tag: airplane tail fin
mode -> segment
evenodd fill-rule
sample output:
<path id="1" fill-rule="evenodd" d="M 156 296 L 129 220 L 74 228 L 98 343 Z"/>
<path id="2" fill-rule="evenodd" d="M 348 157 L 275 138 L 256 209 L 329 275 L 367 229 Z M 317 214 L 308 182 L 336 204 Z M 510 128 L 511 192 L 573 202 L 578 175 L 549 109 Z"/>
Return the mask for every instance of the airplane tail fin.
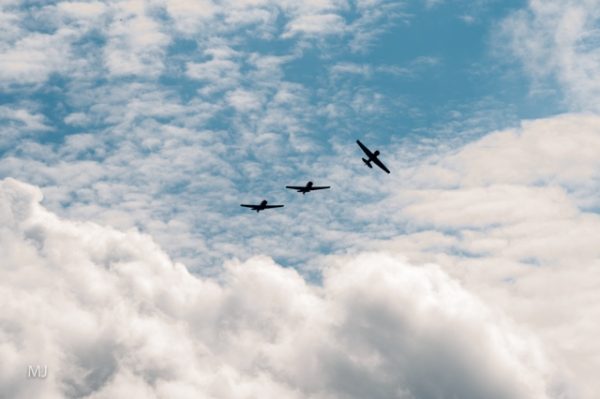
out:
<path id="1" fill-rule="evenodd" d="M 367 160 L 363 158 L 362 157 L 363 162 L 370 168 L 372 168 L 371 161 Z"/>

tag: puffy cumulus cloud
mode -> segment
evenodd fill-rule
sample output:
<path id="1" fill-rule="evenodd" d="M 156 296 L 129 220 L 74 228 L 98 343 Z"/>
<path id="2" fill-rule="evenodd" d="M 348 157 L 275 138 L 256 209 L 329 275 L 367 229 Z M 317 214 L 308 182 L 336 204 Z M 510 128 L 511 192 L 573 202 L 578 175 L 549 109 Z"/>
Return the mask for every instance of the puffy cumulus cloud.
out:
<path id="1" fill-rule="evenodd" d="M 594 155 L 600 148 L 600 116 L 588 114 L 567 114 L 549 118 L 524 122 L 517 128 L 495 132 L 443 155 L 437 155 L 395 174 L 394 188 L 385 202 L 388 217 L 381 220 L 381 203 L 363 208 L 357 217 L 377 221 L 381 230 L 403 225 L 405 234 L 391 234 L 392 240 L 382 240 L 377 247 L 403 254 L 413 263 L 434 262 L 473 291 L 533 330 L 561 359 L 575 377 L 578 395 L 592 399 L 600 389 L 592 370 L 598 370 L 600 347 L 597 342 L 598 329 L 588 322 L 600 317 L 598 290 L 600 286 L 600 223 L 598 195 L 600 191 L 599 161 Z"/>
<path id="2" fill-rule="evenodd" d="M 598 44 L 600 33 L 597 27 L 600 20 L 600 0 L 530 0 L 527 8 L 511 15 L 501 24 L 502 38 L 508 38 L 510 49 L 524 65 L 533 78 L 539 82 L 549 77 L 557 81 L 567 95 L 567 100 L 572 107 L 579 110 L 598 110 L 598 100 L 600 96 L 600 48 Z"/>
<path id="3" fill-rule="evenodd" d="M 295 270 L 281 267 L 266 257 L 228 263 L 218 280 L 203 279 L 189 273 L 182 264 L 172 262 L 149 237 L 133 231 L 123 232 L 91 223 L 64 221 L 41 207 L 41 190 L 10 179 L 0 181 L 0 307 L 0 391 L 12 398 L 44 398 L 67 397 L 110 398 L 134 397 L 163 398 L 243 398 L 266 397 L 299 398 L 544 398 L 563 397 L 559 374 L 534 338 L 501 315 L 490 309 L 439 268 L 431 265 L 416 267 L 386 253 L 368 253 L 352 258 L 333 257 L 320 285 L 308 284 Z M 25 377 L 28 363 L 48 365 L 48 377 L 44 380 L 30 380 Z"/>

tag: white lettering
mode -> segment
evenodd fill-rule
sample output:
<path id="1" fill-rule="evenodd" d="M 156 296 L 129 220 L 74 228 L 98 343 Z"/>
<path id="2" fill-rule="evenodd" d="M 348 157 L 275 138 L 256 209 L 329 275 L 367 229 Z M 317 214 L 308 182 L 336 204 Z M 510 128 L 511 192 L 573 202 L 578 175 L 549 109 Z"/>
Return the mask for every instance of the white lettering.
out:
<path id="1" fill-rule="evenodd" d="M 33 378 L 44 379 L 46 378 L 48 373 L 47 366 L 42 366 L 38 365 L 34 366 L 29 364 L 28 369 L 28 378 Z"/>

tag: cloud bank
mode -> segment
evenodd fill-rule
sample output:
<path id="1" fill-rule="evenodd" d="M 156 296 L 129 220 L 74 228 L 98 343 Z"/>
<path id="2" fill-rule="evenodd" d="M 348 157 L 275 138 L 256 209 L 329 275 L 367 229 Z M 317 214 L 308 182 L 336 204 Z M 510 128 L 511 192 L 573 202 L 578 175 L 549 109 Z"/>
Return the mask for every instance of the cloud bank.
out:
<path id="1" fill-rule="evenodd" d="M 478 140 L 406 170 L 397 180 L 403 182 L 385 202 L 388 217 L 377 219 L 382 229 L 402 224 L 406 232 L 388 240 L 381 240 L 379 247 L 407 256 L 414 263 L 435 262 L 489 305 L 499 307 L 521 324 L 533 329 L 546 348 L 552 348 L 572 374 L 580 396 L 593 399 L 600 388 L 593 375 L 598 367 L 599 346 L 596 339 L 599 328 L 589 321 L 599 318 L 600 256 L 599 175 L 600 163 L 596 155 L 600 149 L 600 118 L 593 114 L 567 114 L 553 117 L 523 122 L 520 127 L 491 133 Z M 363 219 L 374 218 L 381 203 L 362 210 Z"/>
<path id="2" fill-rule="evenodd" d="M 353 258 L 332 257 L 319 286 L 307 282 L 293 269 L 283 268 L 264 256 L 243 262 L 230 261 L 217 281 L 191 275 L 182 264 L 175 263 L 147 236 L 134 231 L 123 232 L 96 224 L 63 220 L 42 208 L 40 190 L 12 179 L 0 181 L 0 307 L 0 391 L 12 398 L 47 398 L 70 397 L 103 398 L 247 398 L 270 397 L 293 398 L 547 398 L 560 397 L 556 369 L 531 335 L 488 307 L 438 267 L 431 265 L 416 267 L 389 253 L 365 253 Z M 26 379 L 27 364 L 47 364 L 49 376 L 44 380 Z"/>

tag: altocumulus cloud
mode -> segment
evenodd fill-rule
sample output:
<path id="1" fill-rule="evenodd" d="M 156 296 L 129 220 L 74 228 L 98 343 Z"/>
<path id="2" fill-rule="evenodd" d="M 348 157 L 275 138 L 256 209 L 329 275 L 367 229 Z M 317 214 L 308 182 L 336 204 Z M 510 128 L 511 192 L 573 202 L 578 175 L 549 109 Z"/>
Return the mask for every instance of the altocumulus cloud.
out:
<path id="1" fill-rule="evenodd" d="M 40 206 L 41 190 L 12 179 L 0 181 L 0 363 L 0 392 L 10 398 L 51 398 L 74 397 L 103 398 L 307 398 L 560 398 L 558 371 L 533 336 L 489 308 L 434 264 L 416 267 L 389 253 L 364 253 L 354 257 L 331 256 L 321 284 L 308 283 L 293 269 L 283 268 L 264 256 L 227 264 L 218 279 L 204 279 L 189 273 L 184 265 L 173 262 L 149 237 L 134 231 L 124 232 L 94 224 L 61 219 Z M 49 371 L 47 380 L 26 380 L 27 364 L 46 364 Z"/>

